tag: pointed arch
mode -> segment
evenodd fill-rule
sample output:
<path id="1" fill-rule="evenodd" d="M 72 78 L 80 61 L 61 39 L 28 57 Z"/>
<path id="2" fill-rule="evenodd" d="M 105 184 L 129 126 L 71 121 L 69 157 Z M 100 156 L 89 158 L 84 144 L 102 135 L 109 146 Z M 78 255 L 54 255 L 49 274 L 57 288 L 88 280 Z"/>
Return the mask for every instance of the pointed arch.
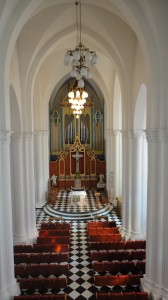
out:
<path id="1" fill-rule="evenodd" d="M 10 101 L 10 116 L 11 130 L 16 132 L 20 132 L 21 130 L 21 121 L 20 112 L 16 95 L 15 91 L 13 87 L 13 85 L 10 85 L 9 89 Z"/>
<path id="2" fill-rule="evenodd" d="M 147 100 L 147 88 L 145 84 L 142 84 L 139 90 L 137 98 L 135 107 L 134 120 L 134 130 L 140 130 L 138 129 L 145 130 L 146 130 L 146 118 Z"/>

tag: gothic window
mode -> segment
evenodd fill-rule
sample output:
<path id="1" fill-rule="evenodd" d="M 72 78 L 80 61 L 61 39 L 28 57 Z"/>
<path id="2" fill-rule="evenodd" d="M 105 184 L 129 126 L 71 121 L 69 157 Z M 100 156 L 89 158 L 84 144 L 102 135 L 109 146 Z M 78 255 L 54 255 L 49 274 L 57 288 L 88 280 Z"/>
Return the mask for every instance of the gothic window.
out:
<path id="1" fill-rule="evenodd" d="M 53 115 L 53 119 L 56 127 L 59 123 L 60 121 L 60 120 L 58 111 L 56 111 L 58 110 L 54 111 Z"/>
<path id="2" fill-rule="evenodd" d="M 95 116 L 94 120 L 95 118 L 95 123 L 98 125 L 101 123 L 102 119 L 101 113 L 98 109 L 95 113 Z"/>

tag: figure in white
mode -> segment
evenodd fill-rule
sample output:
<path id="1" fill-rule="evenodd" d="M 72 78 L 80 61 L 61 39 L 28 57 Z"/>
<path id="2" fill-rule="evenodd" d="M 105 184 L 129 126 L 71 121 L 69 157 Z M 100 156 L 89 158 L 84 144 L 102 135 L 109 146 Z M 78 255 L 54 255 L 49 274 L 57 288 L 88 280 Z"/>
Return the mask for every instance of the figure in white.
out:
<path id="1" fill-rule="evenodd" d="M 100 179 L 98 183 L 97 184 L 97 188 L 104 188 L 106 185 L 104 181 L 105 179 L 104 174 L 100 173 L 99 178 Z"/>
<path id="2" fill-rule="evenodd" d="M 99 177 L 100 181 L 99 182 L 100 184 L 104 184 L 104 174 L 100 173 Z"/>
<path id="3" fill-rule="evenodd" d="M 54 173 L 50 179 L 52 183 L 52 187 L 53 186 L 57 184 L 57 177 Z"/>

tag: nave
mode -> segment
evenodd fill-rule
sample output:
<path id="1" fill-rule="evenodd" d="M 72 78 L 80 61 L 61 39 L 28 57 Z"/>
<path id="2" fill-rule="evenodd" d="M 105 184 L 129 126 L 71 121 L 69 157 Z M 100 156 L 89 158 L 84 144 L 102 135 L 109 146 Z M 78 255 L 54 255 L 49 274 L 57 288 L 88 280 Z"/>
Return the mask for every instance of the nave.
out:
<path id="1" fill-rule="evenodd" d="M 117 291 L 117 297 L 128 300 L 132 299 L 136 300 L 136 297 L 140 300 L 140 296 L 144 299 L 144 294 L 138 293 L 139 297 L 135 296 L 139 289 L 139 281 L 137 281 L 137 277 L 138 275 L 133 275 L 136 279 L 133 286 L 128 285 L 127 289 L 123 281 L 124 280 L 123 276 L 128 277 L 131 272 L 136 273 L 135 270 L 128 270 L 128 265 L 131 265 L 129 256 L 134 252 L 134 269 L 138 259 L 135 257 L 136 249 L 130 242 L 118 242 L 118 244 L 111 239 L 114 235 L 110 235 L 110 239 L 107 243 L 107 234 L 102 234 L 102 230 L 115 230 L 117 232 L 121 225 L 121 219 L 115 206 L 110 213 L 103 215 L 102 218 L 96 217 L 88 219 L 84 217 L 80 220 L 52 220 L 51 216 L 47 214 L 44 208 L 36 209 L 36 216 L 37 228 L 39 232 L 39 237 L 37 240 L 37 244 L 44 239 L 44 243 L 40 246 L 43 253 L 45 246 L 45 240 L 48 234 L 47 230 L 44 228 L 55 228 L 64 224 L 70 228 L 70 243 L 68 260 L 69 264 L 67 275 L 67 284 L 65 288 L 58 290 L 51 291 L 37 290 L 35 292 L 36 296 L 31 294 L 35 291 L 23 289 L 21 292 L 22 297 L 15 297 L 14 299 L 27 300 L 26 295 L 30 293 L 32 300 L 50 299 L 50 294 L 55 294 L 62 295 L 66 294 L 66 298 L 70 300 L 75 299 L 81 300 L 88 299 L 92 300 L 113 299 L 109 294 L 113 294 L 113 298 Z M 111 270 L 101 270 L 101 266 L 104 265 L 104 259 L 100 257 L 106 254 L 110 255 L 114 255 L 114 253 L 118 253 L 124 257 L 112 258 L 105 258 L 106 266 L 111 264 L 120 268 L 127 265 L 127 270 L 123 271 L 124 276 L 121 269 Z M 68 212 L 73 214 L 74 212 L 71 202 L 67 201 L 67 190 L 59 194 L 58 200 L 66 203 Z M 105 277 L 108 278 L 120 280 L 121 285 L 117 284 L 110 288 L 107 283 L 102 284 Z M 97 231 L 98 235 L 101 231 L 102 242 L 94 240 L 96 236 L 94 231 Z M 144 253 L 144 257 L 140 257 L 142 261 L 145 262 L 145 249 L 138 251 Z M 97 207 L 96 198 L 95 199 L 95 204 L 92 203 L 92 208 Z M 95 195 L 90 191 L 88 191 L 87 195 Z M 61 274 L 60 278 L 66 278 L 65 274 Z M 122 249 L 119 250 L 119 245 L 122 245 Z M 34 255 L 29 253 L 29 258 Z M 67 265 L 64 261 L 61 265 Z M 32 246 L 37 249 L 38 245 Z M 48 230 L 49 232 L 53 232 L 55 230 Z M 127 258 L 123 256 L 127 253 Z M 40 299 L 38 294 L 42 295 Z M 116 236 L 120 236 L 120 234 L 116 234 Z M 16 258 L 19 254 L 15 254 Z M 111 263 L 107 263 L 108 259 Z M 42 274 L 39 278 L 43 278 Z M 53 278 L 52 274 L 49 278 Z M 67 250 L 62 250 L 62 252 L 67 251 Z M 128 294 L 125 295 L 125 290 Z M 107 227 L 112 226 L 111 229 Z M 112 248 L 110 251 L 110 244 Z M 140 275 L 142 278 L 142 271 Z"/>

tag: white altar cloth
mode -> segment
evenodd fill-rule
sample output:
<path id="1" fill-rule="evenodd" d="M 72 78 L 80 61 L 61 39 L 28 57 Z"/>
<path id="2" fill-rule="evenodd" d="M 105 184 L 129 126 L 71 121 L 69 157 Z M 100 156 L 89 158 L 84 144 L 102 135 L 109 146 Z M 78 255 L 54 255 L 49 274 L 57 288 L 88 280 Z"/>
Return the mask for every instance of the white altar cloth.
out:
<path id="1" fill-rule="evenodd" d="M 70 203 L 74 205 L 76 204 L 79 205 L 86 205 L 86 201 L 85 199 L 86 195 L 86 191 L 85 190 L 79 191 L 75 190 L 71 190 L 70 195 Z"/>

